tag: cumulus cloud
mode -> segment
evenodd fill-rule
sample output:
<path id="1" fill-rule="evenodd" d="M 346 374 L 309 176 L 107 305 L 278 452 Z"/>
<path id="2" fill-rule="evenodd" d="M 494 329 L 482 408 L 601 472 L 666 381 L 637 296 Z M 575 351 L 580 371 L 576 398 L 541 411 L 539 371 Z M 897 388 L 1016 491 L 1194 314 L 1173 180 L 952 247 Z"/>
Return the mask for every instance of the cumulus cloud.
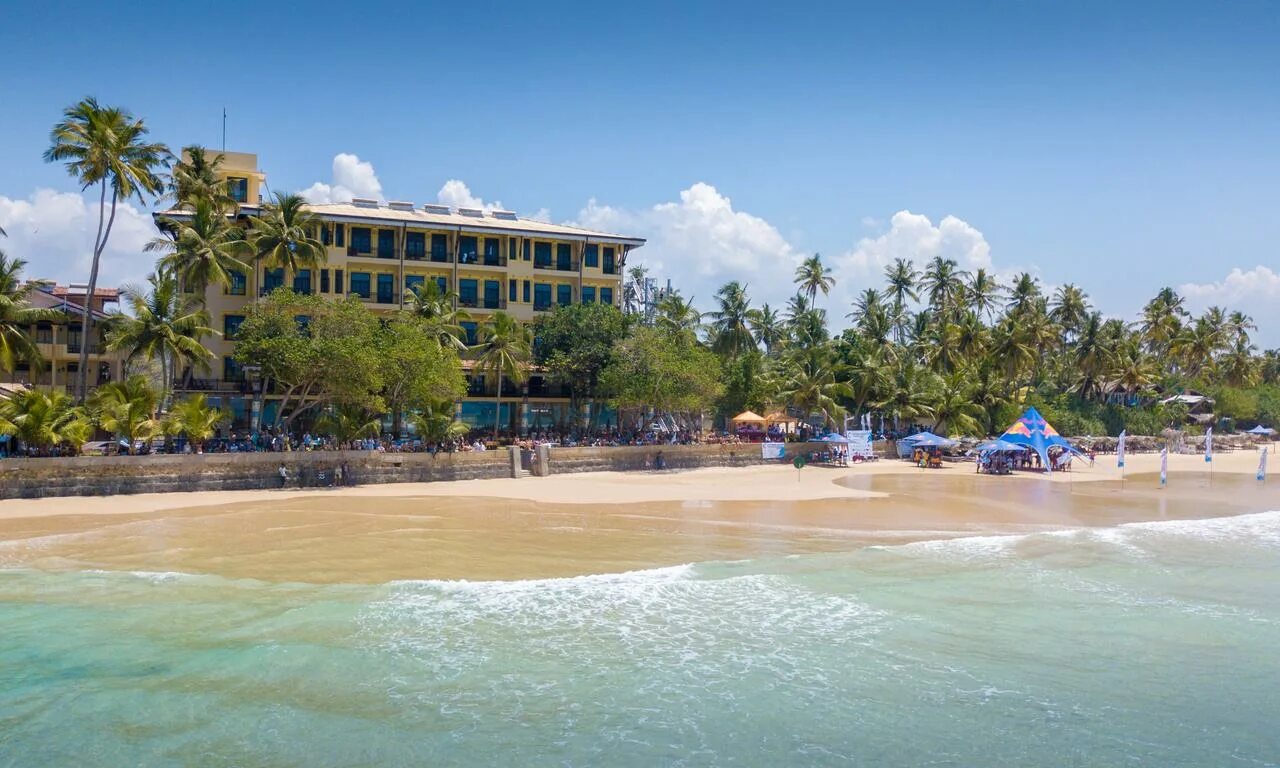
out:
<path id="1" fill-rule="evenodd" d="M 9 235 L 0 239 L 0 248 L 11 257 L 26 260 L 25 277 L 54 279 L 61 283 L 87 282 L 91 266 L 93 241 L 96 233 L 98 210 L 96 201 L 88 201 L 81 194 L 41 188 L 24 200 L 0 195 L 0 225 Z M 144 245 L 158 234 L 148 212 L 139 210 L 129 203 L 118 206 L 108 245 L 101 259 L 99 285 L 113 286 L 142 280 L 153 269 L 154 255 L 143 252 Z"/>
<path id="2" fill-rule="evenodd" d="M 841 256 L 838 260 L 843 268 L 852 270 L 855 275 L 879 277 L 885 266 L 900 258 L 911 260 L 920 266 L 937 256 L 953 259 L 965 270 L 992 269 L 990 247 L 981 231 L 956 216 L 948 215 L 936 225 L 926 216 L 901 209 L 891 217 L 889 229 L 878 236 L 862 238 L 851 251 Z"/>
<path id="3" fill-rule="evenodd" d="M 472 193 L 467 184 L 457 178 L 446 181 L 437 194 L 438 202 L 457 208 L 473 208 L 487 211 L 496 210 L 505 210 L 500 201 L 487 202 Z"/>
<path id="4" fill-rule="evenodd" d="M 656 277 L 667 278 L 687 297 L 696 296 L 702 309 L 709 307 L 711 297 L 723 282 L 733 279 L 748 283 L 754 301 L 782 302 L 791 291 L 791 277 L 798 260 L 798 253 L 773 224 L 763 218 L 734 208 L 732 200 L 709 184 L 699 182 L 680 192 L 678 200 L 660 203 L 647 209 L 630 210 L 604 205 L 593 199 L 582 209 L 573 224 L 591 229 L 642 236 L 649 242 L 631 258 L 630 264 L 644 263 Z"/>
<path id="5" fill-rule="evenodd" d="M 1251 269 L 1234 268 L 1220 281 L 1204 283 L 1186 283 L 1176 289 L 1187 299 L 1188 307 L 1194 311 L 1202 311 L 1212 305 L 1222 306 L 1231 310 L 1240 310 L 1252 316 L 1259 328 L 1257 339 L 1261 344 L 1272 346 L 1280 344 L 1280 273 L 1266 266 L 1259 265 Z"/>
<path id="6" fill-rule="evenodd" d="M 360 160 L 358 156 L 350 153 L 339 153 L 332 160 L 332 183 L 317 182 L 301 192 L 301 196 L 315 204 L 348 202 L 356 197 L 383 200 L 382 186 L 370 162 Z"/>

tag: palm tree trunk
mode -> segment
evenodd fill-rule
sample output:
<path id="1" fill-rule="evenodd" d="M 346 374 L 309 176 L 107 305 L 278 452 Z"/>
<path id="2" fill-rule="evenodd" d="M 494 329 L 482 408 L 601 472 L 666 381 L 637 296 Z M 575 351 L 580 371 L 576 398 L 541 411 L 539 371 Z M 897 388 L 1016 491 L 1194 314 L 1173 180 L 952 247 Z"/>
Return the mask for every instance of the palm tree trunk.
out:
<path id="1" fill-rule="evenodd" d="M 100 265 L 100 259 L 114 219 L 118 194 L 113 190 L 110 217 L 104 228 L 106 185 L 105 178 L 101 183 L 98 232 L 96 236 L 90 276 L 82 313 L 82 335 L 78 366 L 78 391 L 79 403 L 83 404 L 87 398 L 88 374 L 88 353 L 92 330 L 92 306 Z"/>
<path id="2" fill-rule="evenodd" d="M 495 424 L 494 437 L 495 443 L 498 439 L 499 427 L 501 412 L 501 398 L 502 376 L 498 374 L 497 381 L 497 392 L 495 402 Z"/>

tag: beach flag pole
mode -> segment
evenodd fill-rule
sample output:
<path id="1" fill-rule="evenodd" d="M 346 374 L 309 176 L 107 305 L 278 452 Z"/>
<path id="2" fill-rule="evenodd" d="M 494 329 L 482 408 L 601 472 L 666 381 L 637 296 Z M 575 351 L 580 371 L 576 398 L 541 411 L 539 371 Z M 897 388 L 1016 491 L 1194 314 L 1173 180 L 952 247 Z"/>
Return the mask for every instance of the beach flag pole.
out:
<path id="1" fill-rule="evenodd" d="M 1161 451 L 1160 487 L 1163 491 L 1167 484 L 1168 464 L 1168 450 L 1167 446 Z"/>
<path id="2" fill-rule="evenodd" d="M 1263 446 L 1260 458 L 1259 467 L 1257 473 L 1257 480 L 1260 482 L 1265 483 L 1266 475 L 1268 448 Z"/>
<path id="3" fill-rule="evenodd" d="M 1211 426 L 1207 430 L 1205 437 L 1204 460 L 1209 466 L 1210 472 L 1210 485 L 1213 486 L 1213 458 L 1212 437 L 1213 431 Z"/>
<path id="4" fill-rule="evenodd" d="M 1121 472 L 1122 486 L 1122 493 L 1125 487 L 1125 454 L 1127 431 L 1123 429 L 1118 438 L 1117 447 L 1117 465 Z"/>

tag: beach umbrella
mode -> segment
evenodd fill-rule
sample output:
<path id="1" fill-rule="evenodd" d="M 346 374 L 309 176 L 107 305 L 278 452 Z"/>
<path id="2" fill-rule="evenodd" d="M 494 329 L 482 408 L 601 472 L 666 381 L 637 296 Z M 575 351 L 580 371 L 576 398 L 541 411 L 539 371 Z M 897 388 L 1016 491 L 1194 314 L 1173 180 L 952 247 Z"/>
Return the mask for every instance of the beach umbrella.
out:
<path id="1" fill-rule="evenodd" d="M 925 433 L 922 435 L 916 435 L 909 443 L 911 447 L 930 448 L 936 447 L 941 448 L 949 447 L 955 445 L 956 441 L 929 433 Z"/>
<path id="2" fill-rule="evenodd" d="M 978 450 L 982 452 L 1018 452 L 1024 450 L 1024 446 L 1019 445 L 1002 440 L 997 439 L 982 443 L 977 446 Z"/>
<path id="3" fill-rule="evenodd" d="M 1249 430 L 1247 434 L 1264 435 L 1271 435 L 1275 433 L 1274 429 L 1269 427 L 1265 427 L 1260 424 Z"/>

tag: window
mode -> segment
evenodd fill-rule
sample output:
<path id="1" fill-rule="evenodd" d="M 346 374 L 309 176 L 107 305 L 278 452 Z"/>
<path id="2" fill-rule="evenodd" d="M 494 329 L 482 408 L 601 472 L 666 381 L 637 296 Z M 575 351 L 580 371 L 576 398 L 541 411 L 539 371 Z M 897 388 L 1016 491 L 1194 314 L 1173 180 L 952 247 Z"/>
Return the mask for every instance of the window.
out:
<path id="1" fill-rule="evenodd" d="M 600 290 L 600 303 L 604 304 L 613 305 L 613 288 L 602 287 Z"/>
<path id="2" fill-rule="evenodd" d="M 224 322 L 223 335 L 224 339 L 230 340 L 234 338 L 236 333 L 246 317 L 242 315 L 224 315 Z"/>
<path id="3" fill-rule="evenodd" d="M 581 289 L 581 304 L 590 304 L 595 302 L 595 297 L 596 291 L 595 287 L 584 285 Z"/>
<path id="4" fill-rule="evenodd" d="M 572 301 L 572 286 L 563 284 L 557 285 L 557 303 L 561 306 L 569 305 Z"/>
<path id="5" fill-rule="evenodd" d="M 344 287 L 344 271 L 340 269 L 334 269 L 334 283 L 333 292 L 338 295 L 345 295 Z"/>
<path id="6" fill-rule="evenodd" d="M 551 268 L 551 258 L 552 244 L 545 242 L 538 242 L 534 244 L 534 267 Z"/>
<path id="7" fill-rule="evenodd" d="M 230 295 L 235 295 L 242 296 L 246 294 L 246 276 L 243 271 L 235 270 L 229 270 L 230 281 L 227 290 Z"/>
<path id="8" fill-rule="evenodd" d="M 599 246 L 595 244 L 586 244 L 584 251 L 584 266 L 586 267 L 593 268 L 598 266 L 598 258 Z"/>
<path id="9" fill-rule="evenodd" d="M 53 328 L 51 324 L 47 322 L 39 322 L 36 328 L 36 343 L 43 344 L 49 344 L 53 343 Z"/>
<path id="10" fill-rule="evenodd" d="M 264 295 L 268 294 L 283 285 L 284 277 L 284 272 L 283 268 L 277 268 L 273 269 L 264 269 L 264 275 L 262 291 Z"/>
<path id="11" fill-rule="evenodd" d="M 501 259 L 501 242 L 499 238 L 489 237 L 484 238 L 484 264 L 490 266 L 499 266 Z"/>
<path id="12" fill-rule="evenodd" d="M 330 293 L 330 273 L 329 269 L 320 269 L 320 293 Z"/>
<path id="13" fill-rule="evenodd" d="M 367 299 L 371 297 L 370 284 L 370 273 L 358 272 L 350 274 L 350 293 L 360 296 L 362 298 Z"/>
<path id="14" fill-rule="evenodd" d="M 477 341 L 477 323 L 469 321 L 460 323 L 465 335 L 465 343 L 468 345 L 475 345 Z M 483 380 L 481 377 L 481 392 L 483 389 Z"/>
<path id="15" fill-rule="evenodd" d="M 616 274 L 615 263 L 615 247 L 605 247 L 603 250 L 603 271 L 607 274 Z"/>
<path id="16" fill-rule="evenodd" d="M 447 235 L 441 234 L 432 234 L 431 239 L 431 261 L 436 262 L 449 262 L 448 249 L 448 240 Z"/>
<path id="17" fill-rule="evenodd" d="M 406 241 L 405 246 L 407 259 L 422 260 L 425 256 L 425 233 L 419 232 L 408 232 L 406 235 Z"/>
<path id="18" fill-rule="evenodd" d="M 531 284 L 529 280 L 523 280 L 522 293 L 522 301 L 526 304 L 530 303 L 531 299 Z"/>
<path id="19" fill-rule="evenodd" d="M 295 315 L 295 324 L 298 330 L 303 336 L 310 336 L 310 326 L 311 318 L 306 315 Z"/>
<path id="20" fill-rule="evenodd" d="M 239 364 L 231 357 L 223 357 L 223 381 L 239 381 L 243 380 L 243 373 Z"/>
<path id="21" fill-rule="evenodd" d="M 557 244 L 556 269 L 562 271 L 571 271 L 572 267 L 571 246 L 566 243 Z"/>
<path id="22" fill-rule="evenodd" d="M 334 225 L 334 235 L 335 245 L 338 247 L 345 247 L 345 232 L 346 228 L 344 224 L 339 223 Z"/>
<path id="23" fill-rule="evenodd" d="M 513 262 L 518 260 L 517 243 L 517 239 L 513 237 L 508 239 L 508 257 L 509 261 Z"/>
<path id="24" fill-rule="evenodd" d="M 484 290 L 484 307 L 488 309 L 495 309 L 500 308 L 501 288 L 500 282 L 496 280 L 486 280 Z"/>
<path id="25" fill-rule="evenodd" d="M 384 273 L 377 275 L 377 302 L 385 304 L 395 303 L 394 293 L 395 275 Z"/>
<path id="26" fill-rule="evenodd" d="M 534 285 L 534 310 L 546 310 L 550 308 L 552 287 L 550 284 L 540 283 Z"/>
<path id="27" fill-rule="evenodd" d="M 523 240 L 523 261 L 530 261 L 530 243 L 532 242 L 527 239 Z"/>
<path id="28" fill-rule="evenodd" d="M 448 277 L 439 276 L 435 278 L 439 291 L 442 295 L 448 292 Z"/>
<path id="29" fill-rule="evenodd" d="M 351 247 L 354 252 L 360 254 L 367 254 L 371 253 L 371 229 L 364 227 L 352 227 L 351 232 Z"/>
<path id="30" fill-rule="evenodd" d="M 322 224 L 320 230 L 322 245 L 328 246 L 332 244 L 332 228 L 327 224 Z"/>
<path id="31" fill-rule="evenodd" d="M 508 302 L 515 302 L 518 300 L 517 295 L 518 288 L 517 287 L 517 281 L 511 278 L 508 282 Z"/>
<path id="32" fill-rule="evenodd" d="M 465 264 L 476 263 L 478 259 L 478 238 L 474 236 L 459 236 L 459 263 Z"/>
<path id="33" fill-rule="evenodd" d="M 304 295 L 310 295 L 312 291 L 311 271 L 308 269 L 301 269 L 294 275 L 293 286 L 293 292 Z"/>
<path id="34" fill-rule="evenodd" d="M 418 275 L 405 275 L 405 287 L 406 299 L 414 292 L 421 292 L 425 281 L 425 277 Z"/>
<path id="35" fill-rule="evenodd" d="M 386 259 L 397 258 L 395 251 L 395 230 L 381 229 L 378 232 L 378 238 L 377 257 Z"/>
<path id="36" fill-rule="evenodd" d="M 227 182 L 229 195 L 238 203 L 248 203 L 248 179 L 241 177 L 228 177 Z"/>
<path id="37" fill-rule="evenodd" d="M 478 281 L 474 279 L 459 279 L 459 302 L 462 306 L 475 308 L 477 305 Z"/>

